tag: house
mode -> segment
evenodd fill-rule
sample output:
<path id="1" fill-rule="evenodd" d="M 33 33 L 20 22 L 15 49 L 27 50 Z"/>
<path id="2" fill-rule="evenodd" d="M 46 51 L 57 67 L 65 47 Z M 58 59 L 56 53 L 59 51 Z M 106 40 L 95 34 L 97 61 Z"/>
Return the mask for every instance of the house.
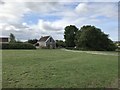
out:
<path id="1" fill-rule="evenodd" d="M 9 43 L 10 42 L 10 38 L 6 36 L 1 36 L 0 39 L 0 43 Z"/>
<path id="2" fill-rule="evenodd" d="M 52 49 L 56 48 L 56 41 L 50 36 L 43 36 L 45 37 L 42 36 L 38 41 L 36 45 L 38 48 L 52 48 Z"/>

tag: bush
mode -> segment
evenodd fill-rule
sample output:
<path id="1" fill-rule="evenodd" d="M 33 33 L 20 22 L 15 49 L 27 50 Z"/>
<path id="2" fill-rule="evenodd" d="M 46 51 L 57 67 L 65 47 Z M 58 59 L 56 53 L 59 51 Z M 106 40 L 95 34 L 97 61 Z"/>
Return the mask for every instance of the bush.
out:
<path id="1" fill-rule="evenodd" d="M 66 49 L 73 50 L 74 47 L 66 47 Z"/>
<path id="2" fill-rule="evenodd" d="M 82 27 L 81 28 L 79 31 L 78 33 L 77 31 L 75 42 L 77 47 L 82 49 L 83 50 L 99 51 L 115 51 L 116 48 L 112 40 L 110 38 L 109 40 L 109 35 L 104 33 L 101 29 L 94 27 L 96 26 L 87 25 Z"/>
<path id="3" fill-rule="evenodd" d="M 78 48 L 73 48 L 73 50 L 77 50 L 84 51 L 92 51 L 90 49 L 86 48 L 80 48 L 76 47 Z"/>
<path id="4" fill-rule="evenodd" d="M 120 47 L 116 47 L 118 48 L 114 51 L 120 52 Z"/>
<path id="5" fill-rule="evenodd" d="M 0 47 L 2 49 L 36 49 L 36 47 L 31 44 L 25 43 L 11 43 L 7 44 L 1 44 Z"/>
<path id="6" fill-rule="evenodd" d="M 40 46 L 41 49 L 49 49 L 49 48 L 44 46 Z"/>

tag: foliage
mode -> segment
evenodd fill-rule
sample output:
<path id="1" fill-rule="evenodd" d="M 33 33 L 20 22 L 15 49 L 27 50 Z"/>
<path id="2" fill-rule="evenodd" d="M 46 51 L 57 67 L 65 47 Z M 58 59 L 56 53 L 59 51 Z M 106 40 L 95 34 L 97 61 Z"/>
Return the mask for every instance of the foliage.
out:
<path id="1" fill-rule="evenodd" d="M 46 46 L 40 46 L 41 49 L 49 49 L 50 47 L 51 46 L 44 47 Z"/>
<path id="2" fill-rule="evenodd" d="M 80 42 L 79 39 L 80 41 L 81 31 L 82 30 L 78 30 L 75 37 L 75 43 L 76 47 L 78 47 Z"/>
<path id="3" fill-rule="evenodd" d="M 24 43 L 21 41 L 16 41 L 16 43 Z"/>
<path id="4" fill-rule="evenodd" d="M 7 44 L 3 43 L 2 46 L 0 46 L 2 49 L 36 49 L 32 44 L 26 43 L 11 43 Z"/>
<path id="5" fill-rule="evenodd" d="M 15 43 L 16 42 L 14 34 L 10 33 L 10 43 Z"/>
<path id="6" fill-rule="evenodd" d="M 66 46 L 64 41 L 62 40 L 56 40 L 56 47 L 59 48 L 64 48 Z"/>
<path id="7" fill-rule="evenodd" d="M 72 47 L 65 47 L 65 48 L 70 50 L 74 50 L 74 48 Z"/>
<path id="8" fill-rule="evenodd" d="M 76 33 L 78 30 L 78 28 L 76 26 L 72 25 L 68 26 L 65 27 L 64 37 L 66 45 L 66 47 L 74 47 L 75 45 L 75 39 Z"/>
<path id="9" fill-rule="evenodd" d="M 102 29 L 96 28 L 95 26 L 87 25 L 80 28 L 82 29 L 78 30 L 75 29 L 78 29 L 74 26 L 70 26 L 72 25 L 68 26 L 65 28 L 65 37 L 66 47 L 68 48 L 72 46 L 72 47 L 76 46 L 77 48 L 74 49 L 85 50 L 102 50 L 107 51 L 105 50 L 109 51 L 113 51 L 117 48 L 116 47 L 113 43 L 112 40 L 111 40 L 107 37 L 109 36 L 100 30 Z"/>
<path id="10" fill-rule="evenodd" d="M 116 41 L 115 44 L 116 46 L 120 46 L 120 41 Z"/>
<path id="11" fill-rule="evenodd" d="M 36 44 L 38 40 L 36 39 L 31 39 L 27 41 L 29 42 L 28 43 L 32 44 Z"/>
<path id="12" fill-rule="evenodd" d="M 92 50 L 103 50 L 112 51 L 116 49 L 116 48 L 112 41 L 109 39 L 107 34 L 103 34 L 105 33 L 100 30 L 100 29 L 93 26 L 87 25 L 89 26 L 85 26 L 81 27 L 80 31 L 81 31 L 80 37 L 77 39 L 77 45 L 80 49 L 81 48 Z"/>

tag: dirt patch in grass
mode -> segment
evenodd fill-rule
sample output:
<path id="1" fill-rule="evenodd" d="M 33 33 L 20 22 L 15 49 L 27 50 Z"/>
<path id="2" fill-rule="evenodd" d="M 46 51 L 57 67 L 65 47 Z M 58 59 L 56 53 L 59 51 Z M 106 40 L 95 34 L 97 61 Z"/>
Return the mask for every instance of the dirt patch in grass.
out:
<path id="1" fill-rule="evenodd" d="M 106 52 L 96 51 L 81 51 L 73 50 L 61 49 L 67 51 L 76 52 L 87 53 L 92 54 L 105 55 L 118 56 L 119 56 L 118 53 L 112 53 L 108 52 L 110 53 Z"/>
<path id="2" fill-rule="evenodd" d="M 114 80 L 110 85 L 110 86 L 107 87 L 110 88 L 118 88 L 118 78 Z"/>

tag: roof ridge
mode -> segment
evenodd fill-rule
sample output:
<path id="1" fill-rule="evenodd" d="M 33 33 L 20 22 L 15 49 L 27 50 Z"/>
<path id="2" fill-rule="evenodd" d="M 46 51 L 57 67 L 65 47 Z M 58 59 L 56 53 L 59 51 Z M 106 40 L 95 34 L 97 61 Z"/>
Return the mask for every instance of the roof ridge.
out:
<path id="1" fill-rule="evenodd" d="M 40 36 L 42 37 L 38 40 L 41 41 L 45 41 L 51 36 Z"/>

